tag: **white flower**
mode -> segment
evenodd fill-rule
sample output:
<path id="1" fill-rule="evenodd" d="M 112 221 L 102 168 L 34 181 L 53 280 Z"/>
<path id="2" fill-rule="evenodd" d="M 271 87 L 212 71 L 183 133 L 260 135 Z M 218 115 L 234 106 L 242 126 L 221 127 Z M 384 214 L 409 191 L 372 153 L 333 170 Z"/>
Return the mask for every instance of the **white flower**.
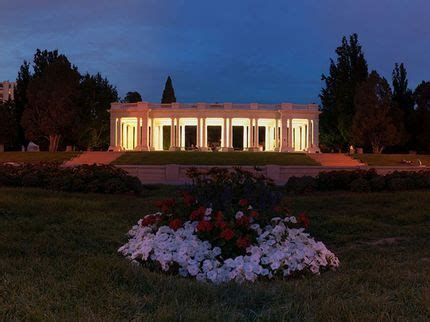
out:
<path id="1" fill-rule="evenodd" d="M 197 222 L 189 221 L 185 222 L 183 227 L 175 231 L 167 226 L 156 227 L 156 225 L 141 227 L 142 220 L 139 220 L 138 225 L 134 225 L 128 233 L 130 237 L 129 241 L 118 249 L 120 253 L 127 257 L 134 263 L 145 261 L 151 261 L 158 262 L 164 271 L 168 271 L 172 264 L 179 267 L 178 272 L 180 276 L 193 276 L 200 281 L 208 281 L 218 284 L 233 280 L 237 282 L 248 281 L 255 281 L 259 276 L 268 278 L 272 278 L 279 273 L 286 276 L 298 271 L 306 270 L 318 275 L 323 267 L 333 269 L 339 266 L 339 259 L 321 242 L 317 242 L 306 233 L 303 228 L 291 229 L 285 226 L 283 222 L 296 222 L 296 218 L 292 216 L 284 219 L 277 217 L 272 219 L 272 224 L 262 228 L 258 224 L 254 224 L 249 227 L 257 233 L 257 242 L 249 247 L 246 255 L 233 258 L 219 259 L 222 251 L 220 247 L 214 247 L 207 241 L 199 239 L 195 232 Z M 207 208 L 204 216 L 210 216 L 213 209 Z M 244 214 L 240 211 L 236 213 L 236 218 L 241 218 Z"/>
<path id="2" fill-rule="evenodd" d="M 238 211 L 235 216 L 236 219 L 239 219 L 243 217 L 244 215 L 242 211 Z"/>

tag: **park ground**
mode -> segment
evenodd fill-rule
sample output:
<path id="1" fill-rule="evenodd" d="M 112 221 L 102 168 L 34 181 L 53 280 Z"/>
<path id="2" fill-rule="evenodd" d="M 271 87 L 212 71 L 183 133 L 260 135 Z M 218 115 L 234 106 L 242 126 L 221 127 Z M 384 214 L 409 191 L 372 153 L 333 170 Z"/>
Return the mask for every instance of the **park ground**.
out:
<path id="1" fill-rule="evenodd" d="M 154 151 L 152 152 L 128 152 L 116 154 L 120 157 L 113 161 L 112 164 L 121 165 L 158 165 L 173 164 L 196 165 L 253 165 L 260 166 L 270 164 L 293 166 L 316 166 L 320 164 L 305 153 L 289 153 L 267 152 L 262 153 L 248 152 L 219 152 L 215 153 L 203 152 L 186 152 Z M 421 161 L 422 165 L 430 166 L 430 155 L 398 154 L 357 154 L 352 157 L 369 166 L 394 166 L 403 167 L 412 165 L 419 166 Z M 30 152 L 26 153 L 18 152 L 5 152 L 0 154 L 0 163 L 9 162 L 40 163 L 38 162 L 57 162 L 62 163 L 74 158 L 80 154 L 79 152 L 58 152 L 54 153 L 46 152 Z M 405 163 L 404 161 L 410 161 L 410 164 Z"/>
<path id="2" fill-rule="evenodd" d="M 231 321 L 254 320 L 278 321 L 282 320 L 357 321 L 384 321 L 427 320 L 430 313 L 430 191 L 418 191 L 387 193 L 322 193 L 300 196 L 284 196 L 293 213 L 305 211 L 311 218 L 310 232 L 338 255 L 341 261 L 340 269 L 317 276 L 239 284 L 234 283 L 218 286 L 197 282 L 193 280 L 155 272 L 131 264 L 117 253 L 117 248 L 126 241 L 126 233 L 137 220 L 152 210 L 152 201 L 175 193 L 178 187 L 158 186 L 145 191 L 142 197 L 127 196 L 68 194 L 34 189 L 0 188 L 0 320 L 162 320 L 178 320 L 189 321 L 220 320 Z"/>

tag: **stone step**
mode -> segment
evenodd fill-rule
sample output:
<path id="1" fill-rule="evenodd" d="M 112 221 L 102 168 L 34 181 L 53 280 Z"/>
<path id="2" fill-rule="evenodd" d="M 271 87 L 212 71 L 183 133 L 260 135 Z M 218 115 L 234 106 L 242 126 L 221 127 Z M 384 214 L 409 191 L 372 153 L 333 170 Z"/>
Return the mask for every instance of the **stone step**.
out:
<path id="1" fill-rule="evenodd" d="M 344 167 L 350 166 L 353 167 L 357 167 L 365 165 L 358 160 L 354 159 L 348 155 L 339 153 L 315 153 L 313 154 L 309 154 L 310 157 L 323 166 Z"/>
<path id="2" fill-rule="evenodd" d="M 124 152 L 117 152 L 93 151 L 89 152 L 89 151 L 81 154 L 65 163 L 64 166 L 74 166 L 88 164 L 88 165 L 93 164 L 109 164 L 114 161 L 121 156 Z"/>

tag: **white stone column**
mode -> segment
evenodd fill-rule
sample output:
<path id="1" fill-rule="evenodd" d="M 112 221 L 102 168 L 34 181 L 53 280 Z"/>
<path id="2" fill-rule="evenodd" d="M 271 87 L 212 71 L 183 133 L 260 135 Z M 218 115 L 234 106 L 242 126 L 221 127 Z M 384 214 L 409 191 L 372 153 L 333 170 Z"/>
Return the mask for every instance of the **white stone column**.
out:
<path id="1" fill-rule="evenodd" d="M 135 150 L 140 151 L 142 145 L 141 140 L 142 133 L 141 124 L 141 117 L 137 117 L 136 120 L 136 125 L 137 123 L 136 130 L 136 144 L 134 148 Z"/>
<path id="2" fill-rule="evenodd" d="M 202 134 L 203 142 L 202 146 L 205 148 L 207 148 L 207 130 L 206 123 L 206 119 L 204 116 L 203 121 L 203 132 Z"/>
<path id="3" fill-rule="evenodd" d="M 221 144 L 223 149 L 227 148 L 228 144 L 227 143 L 227 119 L 225 116 L 223 119 L 223 125 L 222 134 L 223 139 L 222 140 L 222 144 Z"/>
<path id="4" fill-rule="evenodd" d="M 228 142 L 229 142 L 228 146 L 229 148 L 233 148 L 233 129 L 232 118 L 229 118 L 229 126 L 228 124 L 229 131 L 229 135 Z"/>
<path id="5" fill-rule="evenodd" d="M 122 149 L 122 124 L 121 117 L 117 118 L 117 145 L 116 150 L 121 151 Z"/>
<path id="6" fill-rule="evenodd" d="M 256 146 L 259 152 L 259 127 L 258 123 L 259 119 L 257 118 L 254 120 L 256 121 L 255 124 L 255 148 Z"/>
<path id="7" fill-rule="evenodd" d="M 249 120 L 248 135 L 248 148 L 250 148 L 254 147 L 254 143 L 253 126 L 254 119 L 250 118 Z"/>
<path id="8" fill-rule="evenodd" d="M 150 147 L 148 147 L 152 150 L 155 149 L 154 140 L 155 135 L 154 134 L 154 119 L 155 118 L 151 117 L 150 135 Z"/>
<path id="9" fill-rule="evenodd" d="M 312 120 L 308 119 L 308 127 L 307 125 L 308 131 L 308 144 L 307 151 L 310 152 L 313 148 L 313 140 L 312 135 L 313 127 Z"/>
<path id="10" fill-rule="evenodd" d="M 197 127 L 196 136 L 197 134 L 196 143 L 197 147 L 200 148 L 201 146 L 201 118 L 199 117 L 197 117 Z"/>
<path id="11" fill-rule="evenodd" d="M 293 136 L 293 119 L 289 119 L 288 124 L 288 147 L 290 151 L 294 151 Z"/>
<path id="12" fill-rule="evenodd" d="M 174 119 L 175 118 L 171 117 L 171 122 L 170 139 L 170 145 L 169 149 L 172 150 L 173 150 L 175 146 L 174 137 L 175 136 Z"/>
<path id="13" fill-rule="evenodd" d="M 141 151 L 147 151 L 149 150 L 148 137 L 148 114 L 146 114 L 146 116 L 141 119 Z"/>
<path id="14" fill-rule="evenodd" d="M 177 148 L 181 148 L 180 126 L 180 118 L 176 118 L 176 140 L 175 145 Z"/>

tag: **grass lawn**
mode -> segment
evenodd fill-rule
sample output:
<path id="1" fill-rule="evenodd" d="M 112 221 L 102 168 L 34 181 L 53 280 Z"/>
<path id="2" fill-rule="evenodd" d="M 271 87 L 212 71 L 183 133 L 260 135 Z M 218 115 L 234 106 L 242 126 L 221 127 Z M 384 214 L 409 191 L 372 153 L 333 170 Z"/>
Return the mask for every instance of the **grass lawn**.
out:
<path id="1" fill-rule="evenodd" d="M 409 165 L 401 162 L 404 160 L 411 161 L 413 165 L 418 166 L 420 159 L 423 165 L 430 166 L 430 155 L 424 155 L 402 154 L 357 154 L 353 157 L 371 166 L 405 166 Z"/>
<path id="2" fill-rule="evenodd" d="M 79 152 L 2 152 L 0 155 L 0 163 L 10 162 L 29 163 L 52 162 L 58 162 L 62 163 L 69 160 L 79 154 Z"/>
<path id="3" fill-rule="evenodd" d="M 430 314 L 430 191 L 363 194 L 341 193 L 319 194 L 289 198 L 292 211 L 307 211 L 311 219 L 311 232 L 341 258 L 340 271 L 324 273 L 320 276 L 298 278 L 291 280 L 262 281 L 251 284 L 231 284 L 219 286 L 204 284 L 192 280 L 149 271 L 132 265 L 115 251 L 127 240 L 125 234 L 133 223 L 149 211 L 153 199 L 175 193 L 176 187 L 163 187 L 150 191 L 145 197 L 89 195 L 56 193 L 33 189 L 0 188 L 0 320 L 141 320 L 145 321 L 164 320 L 202 321 L 207 320 L 239 321 L 244 320 L 278 321 L 282 320 L 357 321 L 427 320 Z M 382 243 L 387 238 L 396 238 L 394 243 Z"/>
<path id="4" fill-rule="evenodd" d="M 267 152 L 262 153 L 248 152 L 187 152 L 154 151 L 150 152 L 129 152 L 125 153 L 112 163 L 122 165 L 130 164 L 137 165 L 158 165 L 171 164 L 204 165 L 264 165 L 268 164 L 289 165 L 305 165 L 307 166 L 320 165 L 304 153 L 289 153 Z"/>

